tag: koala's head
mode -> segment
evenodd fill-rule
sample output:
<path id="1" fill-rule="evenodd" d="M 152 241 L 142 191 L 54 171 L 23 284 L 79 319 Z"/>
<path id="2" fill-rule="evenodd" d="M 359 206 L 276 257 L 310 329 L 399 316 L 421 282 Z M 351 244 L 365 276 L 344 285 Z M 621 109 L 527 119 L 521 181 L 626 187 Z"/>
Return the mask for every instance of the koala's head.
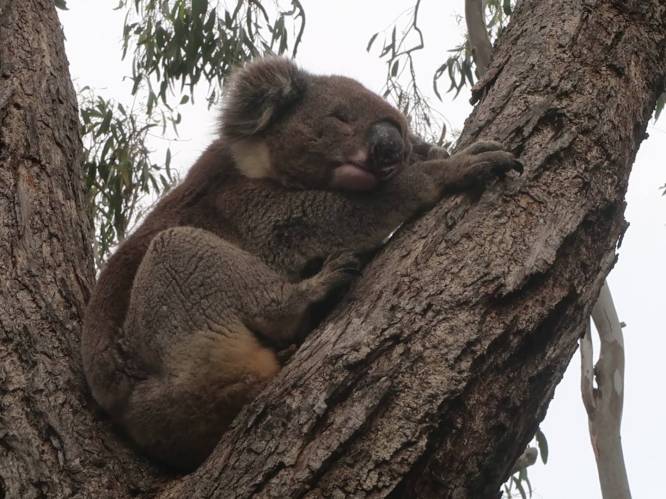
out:
<path id="1" fill-rule="evenodd" d="M 356 81 L 345 77 L 312 75 L 300 69 L 288 59 L 271 57 L 257 60 L 236 71 L 231 77 L 227 90 L 222 117 L 222 137 L 225 144 L 230 147 L 238 169 L 246 176 L 256 178 L 272 178 L 289 187 L 325 189 L 369 190 L 401 169 L 410 151 L 408 123 L 402 113 Z"/>

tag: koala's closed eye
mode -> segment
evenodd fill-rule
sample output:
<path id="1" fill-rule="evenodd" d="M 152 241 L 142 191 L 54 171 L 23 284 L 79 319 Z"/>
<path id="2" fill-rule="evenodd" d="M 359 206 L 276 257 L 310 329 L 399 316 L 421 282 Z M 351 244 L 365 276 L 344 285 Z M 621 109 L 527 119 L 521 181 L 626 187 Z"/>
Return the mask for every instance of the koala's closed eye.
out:
<path id="1" fill-rule="evenodd" d="M 354 120 L 350 113 L 348 111 L 341 109 L 335 109 L 327 116 L 345 124 L 351 124 Z"/>

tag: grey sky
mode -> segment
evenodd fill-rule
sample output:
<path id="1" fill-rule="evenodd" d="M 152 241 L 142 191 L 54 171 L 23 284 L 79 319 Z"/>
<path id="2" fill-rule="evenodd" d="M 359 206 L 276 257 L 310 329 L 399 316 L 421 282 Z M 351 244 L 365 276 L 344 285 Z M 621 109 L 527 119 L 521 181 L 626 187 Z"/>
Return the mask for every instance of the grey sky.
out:
<path id="1" fill-rule="evenodd" d="M 663 159 L 666 154 L 666 117 L 649 127 L 650 137 L 641 146 L 630 181 L 626 217 L 631 223 L 619 252 L 619 261 L 609 278 L 620 319 L 625 322 L 626 368 L 626 394 L 622 437 L 633 497 L 644 499 L 664 497 L 662 473 L 666 466 L 666 431 L 664 427 L 666 412 L 662 371 L 666 343 L 664 322 L 666 274 L 666 197 L 661 196 L 658 187 L 666 182 L 666 170 Z M 297 61 L 311 72 L 344 74 L 358 79 L 375 91 L 381 91 L 385 68 L 374 54 L 367 54 L 364 49 L 371 34 L 385 28 L 402 12 L 411 5 L 411 1 L 378 0 L 329 2 L 302 0 L 307 13 L 306 33 Z M 556 393 L 542 428 L 549 439 L 550 457 L 547 465 L 537 464 L 529 470 L 536 498 L 600 498 L 594 459 L 587 431 L 587 421 L 579 393 L 579 363 L 577 354 Z M 104 95 L 128 104 L 130 83 L 121 79 L 130 72 L 128 65 L 120 61 L 121 34 L 123 13 L 111 10 L 116 3 L 68 0 L 70 10 L 61 14 L 67 41 L 67 49 L 71 73 L 78 88 L 88 84 Z M 424 88 L 429 90 L 432 71 L 449 55 L 445 51 L 460 42 L 462 34 L 455 17 L 463 11 L 463 0 L 443 2 L 423 0 L 421 18 L 428 49 L 417 61 Z M 184 173 L 210 141 L 216 125 L 216 117 L 199 98 L 199 106 L 182 108 L 184 119 L 179 142 L 171 143 L 174 166 Z M 449 94 L 439 108 L 446 118 L 449 130 L 460 129 L 470 110 L 468 88 L 453 102 Z M 150 144 L 161 158 L 168 142 L 155 136 Z"/>

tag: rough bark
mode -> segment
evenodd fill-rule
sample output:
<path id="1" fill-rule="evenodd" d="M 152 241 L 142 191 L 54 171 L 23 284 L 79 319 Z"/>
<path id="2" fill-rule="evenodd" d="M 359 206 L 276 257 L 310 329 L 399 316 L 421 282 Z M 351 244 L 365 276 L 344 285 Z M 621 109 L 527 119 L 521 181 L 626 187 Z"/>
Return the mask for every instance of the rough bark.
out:
<path id="1" fill-rule="evenodd" d="M 76 101 L 65 58 L 62 34 L 52 0 L 0 0 L 0 498 L 80 497 L 127 496 L 134 482 L 150 487 L 144 467 L 92 409 L 94 405 L 86 398 L 79 357 L 79 325 L 93 279 L 90 223 L 85 208 L 81 175 L 81 154 Z"/>
<path id="2" fill-rule="evenodd" d="M 462 197 L 449 200 L 415 223 L 403 228 L 366 270 L 348 298 L 306 342 L 271 386 L 243 412 L 208 462 L 197 473 L 170 481 L 160 495 L 167 497 L 316 497 L 321 496 L 492 497 L 531 437 L 576 346 L 604 278 L 613 263 L 615 246 L 624 228 L 623 201 L 629 171 L 666 73 L 664 0 L 620 1 L 523 0 L 498 44 L 494 61 L 475 92 L 484 96 L 465 126 L 463 145 L 481 137 L 499 139 L 519 153 L 527 168 L 525 175 L 498 183 L 477 199 Z M 81 191 L 75 105 L 52 1 L 46 0 L 0 1 L 0 272 L 0 497 L 118 497 L 150 495 L 167 477 L 146 466 L 108 427 L 85 397 L 77 351 L 80 316 L 92 278 L 89 231 Z"/>

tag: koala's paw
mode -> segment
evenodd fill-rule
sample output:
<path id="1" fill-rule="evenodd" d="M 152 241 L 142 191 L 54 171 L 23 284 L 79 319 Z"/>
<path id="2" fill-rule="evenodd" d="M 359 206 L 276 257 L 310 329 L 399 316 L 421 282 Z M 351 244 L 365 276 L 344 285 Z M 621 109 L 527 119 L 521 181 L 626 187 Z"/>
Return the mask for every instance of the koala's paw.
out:
<path id="1" fill-rule="evenodd" d="M 514 171 L 521 175 L 524 170 L 524 166 L 512 153 L 505 151 L 500 143 L 492 141 L 480 141 L 464 149 L 460 154 L 466 166 L 466 171 L 465 175 L 467 182 L 472 183 L 483 184 L 497 177 L 503 177 L 510 171 Z"/>
<path id="2" fill-rule="evenodd" d="M 361 266 L 360 261 L 352 252 L 337 252 L 329 255 L 323 263 L 320 273 L 325 273 L 335 275 L 355 276 L 359 275 Z"/>
<path id="3" fill-rule="evenodd" d="M 338 288 L 345 285 L 351 281 L 354 277 L 359 275 L 361 266 L 359 259 L 352 252 L 340 252 L 329 255 L 324 262 L 320 271 L 317 276 L 325 287 L 330 290 Z"/>
<path id="4" fill-rule="evenodd" d="M 472 144 L 461 151 L 460 154 L 473 155 L 478 154 L 483 152 L 496 151 L 504 151 L 504 146 L 500 142 L 489 140 L 481 140 Z"/>

